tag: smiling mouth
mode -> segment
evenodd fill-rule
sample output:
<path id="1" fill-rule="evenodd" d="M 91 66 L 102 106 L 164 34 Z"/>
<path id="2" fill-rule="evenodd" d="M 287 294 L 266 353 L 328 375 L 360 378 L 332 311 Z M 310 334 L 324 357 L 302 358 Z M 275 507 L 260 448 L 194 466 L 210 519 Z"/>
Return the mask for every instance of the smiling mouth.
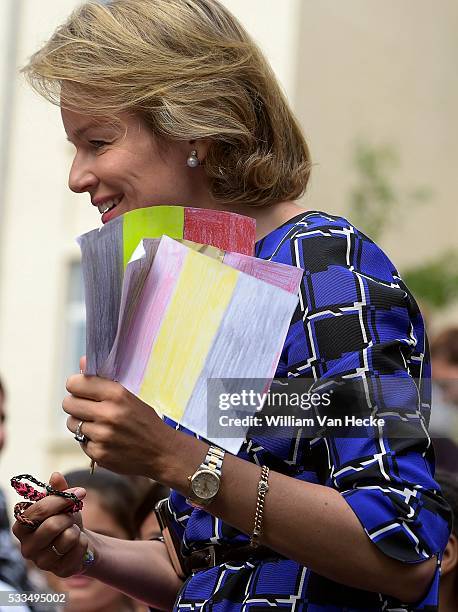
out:
<path id="1" fill-rule="evenodd" d="M 102 204 L 98 205 L 98 209 L 101 214 L 103 214 L 113 209 L 118 205 L 122 198 L 122 196 L 120 197 L 114 198 L 105 202 Z"/>

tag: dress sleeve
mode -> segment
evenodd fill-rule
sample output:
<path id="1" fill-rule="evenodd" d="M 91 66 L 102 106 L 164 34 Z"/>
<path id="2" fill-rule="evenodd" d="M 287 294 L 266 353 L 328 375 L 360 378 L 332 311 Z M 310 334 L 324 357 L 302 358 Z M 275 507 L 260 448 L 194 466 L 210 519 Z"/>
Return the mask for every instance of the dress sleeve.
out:
<path id="1" fill-rule="evenodd" d="M 338 490 L 353 510 L 371 541 L 387 555 L 404 562 L 415 563 L 436 555 L 440 558 L 448 540 L 451 520 L 450 511 L 434 478 L 434 453 L 427 430 L 430 406 L 430 370 L 428 345 L 421 315 L 413 298 L 384 253 L 369 239 L 349 225 L 301 234 L 291 240 L 292 263 L 304 269 L 299 305 L 292 322 L 279 367 L 279 376 L 309 378 L 313 389 L 330 392 L 333 398 L 328 407 L 316 407 L 316 416 L 332 418 L 309 443 L 321 483 Z M 337 428 L 332 425 L 347 416 L 351 418 L 372 419 L 378 424 L 356 428 L 350 425 Z"/>

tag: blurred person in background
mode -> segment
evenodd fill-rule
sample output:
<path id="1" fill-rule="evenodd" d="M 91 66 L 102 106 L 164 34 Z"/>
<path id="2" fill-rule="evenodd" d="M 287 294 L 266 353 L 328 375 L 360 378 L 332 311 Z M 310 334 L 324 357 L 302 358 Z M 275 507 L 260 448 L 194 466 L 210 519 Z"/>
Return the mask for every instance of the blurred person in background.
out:
<path id="1" fill-rule="evenodd" d="M 145 477 L 137 476 L 129 476 L 130 480 L 138 490 L 140 500 L 135 515 L 135 520 L 137 539 L 151 541 L 163 541 L 162 533 L 154 509 L 158 502 L 168 497 L 170 490 L 162 484 Z M 146 609 L 142 603 L 138 602 L 135 612 L 142 612 Z M 155 612 L 155 608 L 149 607 L 150 612 Z"/>
<path id="2" fill-rule="evenodd" d="M 140 501 L 143 506 L 143 491 L 138 491 L 128 477 L 121 476 L 100 467 L 92 476 L 88 470 L 76 470 L 64 475 L 70 487 L 84 487 L 87 491 L 82 511 L 82 515 L 85 525 L 95 532 L 109 537 L 130 540 L 136 539 L 138 534 L 136 521 L 138 516 L 137 509 Z M 106 584 L 86 575 L 76 575 L 65 579 L 48 572 L 48 585 L 57 593 L 69 593 L 68 602 L 63 609 L 67 612 L 125 612 L 146 610 L 146 607 Z"/>
<path id="3" fill-rule="evenodd" d="M 431 352 L 433 372 L 433 378 L 441 388 L 444 400 L 453 408 L 456 414 L 458 414 L 458 327 L 451 327 L 444 330 L 435 338 L 431 344 Z"/>
<path id="4" fill-rule="evenodd" d="M 454 472 L 458 471 L 458 327 L 451 327 L 444 330 L 433 339 L 431 343 L 432 385 L 432 408 L 430 426 L 431 436 L 433 437 L 436 456 L 436 467 Z"/>
<path id="5" fill-rule="evenodd" d="M 454 517 L 453 530 L 449 538 L 447 546 L 444 553 L 441 572 L 439 604 L 439 612 L 456 612 L 458 609 L 458 474 L 439 470 L 436 473 L 436 479 L 441 487 L 442 492 L 452 509 Z"/>
<path id="6" fill-rule="evenodd" d="M 170 490 L 160 483 L 141 477 L 130 477 L 135 481 L 140 478 L 144 481 L 144 488 L 140 495 L 140 501 L 135 516 L 136 528 L 139 540 L 159 540 L 162 538 L 161 531 L 154 509 L 157 502 L 168 497 Z"/>
<path id="7" fill-rule="evenodd" d="M 0 591 L 5 590 L 13 590 L 17 592 L 32 591 L 34 590 L 28 578 L 26 565 L 15 542 L 12 537 L 9 517 L 7 512 L 4 494 L 0 488 Z M 0 454 L 5 444 L 6 436 L 6 419 L 5 404 L 6 396 L 5 389 L 0 379 Z M 33 610 L 33 607 L 24 606 L 23 610 Z"/>

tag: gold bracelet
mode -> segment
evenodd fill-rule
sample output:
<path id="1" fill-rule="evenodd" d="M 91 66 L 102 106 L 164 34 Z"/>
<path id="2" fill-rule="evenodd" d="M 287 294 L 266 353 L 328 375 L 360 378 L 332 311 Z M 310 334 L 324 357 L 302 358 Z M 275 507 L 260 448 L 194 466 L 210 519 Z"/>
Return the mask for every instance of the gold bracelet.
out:
<path id="1" fill-rule="evenodd" d="M 260 478 L 258 485 L 258 493 L 257 498 L 253 532 L 250 538 L 250 545 L 254 548 L 259 547 L 259 541 L 262 529 L 263 512 L 264 508 L 264 502 L 266 494 L 269 489 L 268 479 L 269 475 L 269 468 L 263 465 Z"/>

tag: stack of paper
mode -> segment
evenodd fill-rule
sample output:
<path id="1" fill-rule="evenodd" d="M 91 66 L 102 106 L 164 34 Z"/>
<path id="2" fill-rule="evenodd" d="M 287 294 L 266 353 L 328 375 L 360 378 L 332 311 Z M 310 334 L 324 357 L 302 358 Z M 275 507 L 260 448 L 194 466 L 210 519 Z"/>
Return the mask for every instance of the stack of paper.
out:
<path id="1" fill-rule="evenodd" d="M 114 219 L 100 228 L 87 233 L 78 238 L 82 253 L 82 265 L 85 289 L 86 312 L 87 356 L 86 373 L 93 375 L 99 372 L 100 368 L 108 356 L 116 334 L 124 271 L 133 252 L 143 238 L 158 238 L 164 235 L 174 238 L 187 240 L 253 256 L 255 241 L 255 220 L 229 212 L 174 206 L 157 206 L 134 210 Z"/>
<path id="2" fill-rule="evenodd" d="M 104 232 L 91 232 L 78 239 L 82 248 L 88 324 L 87 351 L 88 374 L 97 374 L 120 382 L 161 414 L 165 415 L 202 436 L 208 438 L 208 425 L 216 415 L 208 414 L 216 409 L 207 405 L 207 380 L 212 379 L 243 379 L 255 383 L 255 379 L 271 380 L 274 375 L 291 317 L 297 304 L 297 293 L 302 275 L 302 270 L 212 246 L 203 246 L 187 240 L 175 240 L 165 235 L 155 239 L 140 238 L 124 270 L 125 238 L 119 236 L 119 225 L 126 223 L 121 217 L 103 227 Z M 219 439 L 214 443 L 236 453 L 242 441 L 238 438 Z M 143 214 L 154 215 L 155 209 L 143 209 Z"/>

